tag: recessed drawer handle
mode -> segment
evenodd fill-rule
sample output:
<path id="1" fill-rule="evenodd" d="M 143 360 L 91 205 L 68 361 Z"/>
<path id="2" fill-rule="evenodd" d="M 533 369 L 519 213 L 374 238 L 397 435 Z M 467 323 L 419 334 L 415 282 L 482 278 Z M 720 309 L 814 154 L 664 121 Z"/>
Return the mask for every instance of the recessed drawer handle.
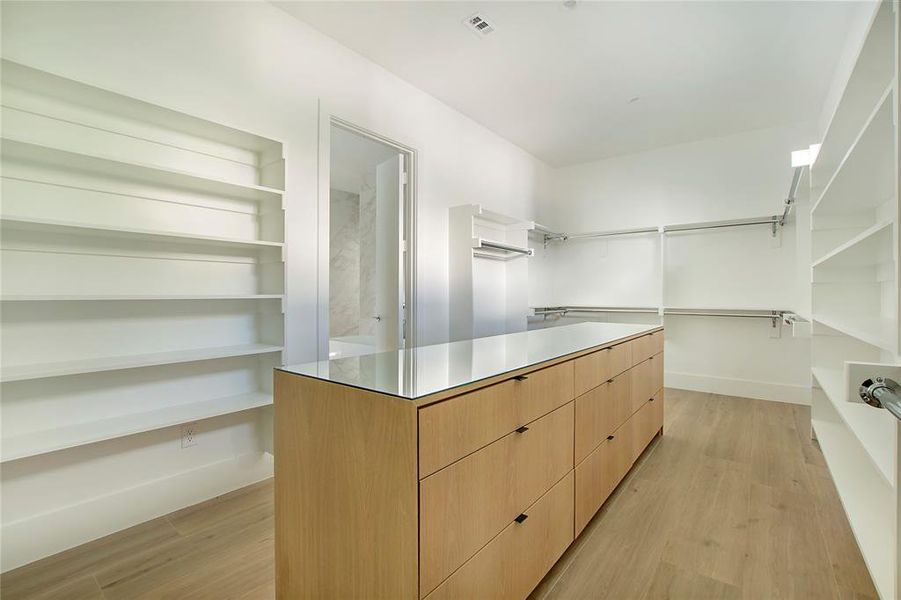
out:
<path id="1" fill-rule="evenodd" d="M 607 438 L 607 440 L 612 440 L 616 437 L 613 435 L 608 435 Z"/>
<path id="2" fill-rule="evenodd" d="M 513 379 L 517 381 L 524 381 L 528 379 L 528 376 L 524 375 L 518 375 L 520 376 L 515 376 Z"/>
<path id="3" fill-rule="evenodd" d="M 524 433 L 529 430 L 529 427 L 527 426 L 521 426 L 515 430 L 515 432 L 520 433 Z"/>
<path id="4" fill-rule="evenodd" d="M 528 518 L 527 514 L 521 513 L 523 514 L 518 515 L 514 520 L 518 523 L 522 523 Z"/>

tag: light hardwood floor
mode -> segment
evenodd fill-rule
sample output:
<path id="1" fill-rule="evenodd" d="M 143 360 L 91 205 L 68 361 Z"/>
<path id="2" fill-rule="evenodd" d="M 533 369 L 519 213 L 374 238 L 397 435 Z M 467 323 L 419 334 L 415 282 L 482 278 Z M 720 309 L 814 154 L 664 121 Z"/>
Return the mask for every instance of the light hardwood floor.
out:
<path id="1" fill-rule="evenodd" d="M 671 598 L 768 600 L 777 598 L 863 600 L 877 597 L 850 530 L 820 452 L 809 439 L 809 413 L 807 407 L 667 389 L 665 436 L 654 441 L 606 504 L 536 590 L 532 599 L 579 598 L 618 600 Z M 177 512 L 0 576 L 0 596 L 5 600 L 24 598 L 56 599 L 135 598 L 273 599 L 273 487 L 270 480 L 209 502 Z"/>

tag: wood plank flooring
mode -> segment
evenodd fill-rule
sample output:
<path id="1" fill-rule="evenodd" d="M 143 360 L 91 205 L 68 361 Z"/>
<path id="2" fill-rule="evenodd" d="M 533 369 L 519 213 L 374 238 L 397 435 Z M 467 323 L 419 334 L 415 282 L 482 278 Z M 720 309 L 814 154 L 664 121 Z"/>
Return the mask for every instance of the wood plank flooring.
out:
<path id="1" fill-rule="evenodd" d="M 534 592 L 532 600 L 563 598 L 622 600 L 731 598 L 744 600 L 803 599 L 875 600 L 877 595 L 858 550 L 820 452 L 809 438 L 809 412 L 807 407 L 667 389 L 665 436 L 654 442 L 594 519 Z M 267 481 L 98 540 L 0 576 L 0 595 L 5 600 L 176 598 L 209 599 L 273 599 L 273 486 Z"/>

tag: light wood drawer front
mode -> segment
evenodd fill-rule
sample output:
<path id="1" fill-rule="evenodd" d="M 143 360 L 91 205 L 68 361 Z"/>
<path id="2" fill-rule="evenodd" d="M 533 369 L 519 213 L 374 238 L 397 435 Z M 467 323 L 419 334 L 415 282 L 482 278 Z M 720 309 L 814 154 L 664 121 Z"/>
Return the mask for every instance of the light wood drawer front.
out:
<path id="1" fill-rule="evenodd" d="M 574 360 L 575 395 L 579 396 L 596 387 L 613 377 L 630 368 L 632 364 L 632 349 L 631 342 L 627 342 L 600 350 L 578 358 Z"/>
<path id="2" fill-rule="evenodd" d="M 580 533 L 609 496 L 614 488 L 616 475 L 614 465 L 618 447 L 615 440 L 606 440 L 575 467 L 575 530 L 576 536 Z"/>
<path id="3" fill-rule="evenodd" d="M 621 374 L 577 398 L 575 402 L 575 464 L 579 463 L 611 433 L 631 416 L 631 374 L 627 372 Z"/>
<path id="4" fill-rule="evenodd" d="M 433 589 L 513 520 L 516 516 L 540 497 L 573 468 L 573 402 L 564 406 L 528 425 L 528 430 L 522 433 L 513 433 L 421 481 L 420 486 L 420 588 L 423 596 Z"/>
<path id="5" fill-rule="evenodd" d="M 659 353 L 663 352 L 664 336 L 663 330 L 647 335 L 632 340 L 632 364 L 635 365 Z"/>
<path id="6" fill-rule="evenodd" d="M 519 427 L 569 402 L 575 397 L 573 393 L 573 360 L 527 374 L 523 380 L 511 380 L 456 397 L 424 408 L 419 411 L 419 475 L 423 478 L 504 436 Z"/>
<path id="7" fill-rule="evenodd" d="M 631 460 L 632 464 L 637 459 L 652 440 L 663 425 L 663 409 L 664 403 L 663 390 L 659 390 L 657 394 L 648 401 L 632 418 L 632 430 L 630 434 L 632 446 L 631 451 Z"/>
<path id="8" fill-rule="evenodd" d="M 636 365 L 630 370 L 631 380 L 631 412 L 634 413 L 639 410 L 644 403 L 653 395 L 654 391 L 653 359 L 648 359 Z"/>
<path id="9" fill-rule="evenodd" d="M 571 472 L 524 512 L 528 518 L 521 523 L 512 522 L 497 536 L 429 595 L 427 600 L 493 599 L 516 600 L 527 598 L 573 540 L 573 474 Z"/>

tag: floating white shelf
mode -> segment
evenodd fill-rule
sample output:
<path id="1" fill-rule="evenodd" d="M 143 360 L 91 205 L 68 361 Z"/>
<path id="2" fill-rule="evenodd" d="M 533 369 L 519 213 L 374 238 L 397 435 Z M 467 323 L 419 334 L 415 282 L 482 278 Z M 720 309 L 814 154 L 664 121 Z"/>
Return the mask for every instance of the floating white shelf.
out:
<path id="1" fill-rule="evenodd" d="M 253 409 L 272 404 L 272 395 L 267 392 L 255 392 L 233 396 L 164 407 L 158 409 L 93 421 L 62 426 L 3 438 L 0 450 L 0 461 L 5 462 L 65 449 L 122 437 L 204 419 Z"/>
<path id="2" fill-rule="evenodd" d="M 893 167 L 894 162 L 893 115 L 894 84 L 890 84 L 884 92 L 872 114 L 838 166 L 811 210 L 814 216 L 847 214 L 873 208 L 893 198 L 892 186 L 894 182 Z"/>
<path id="3" fill-rule="evenodd" d="M 895 345 L 896 323 L 893 319 L 887 318 L 862 316 L 857 314 L 847 314 L 829 315 L 821 313 L 814 313 L 812 319 L 828 327 L 876 347 L 891 352 L 895 352 Z"/>
<path id="4" fill-rule="evenodd" d="M 893 237 L 893 222 L 887 221 L 874 225 L 826 254 L 811 265 L 815 268 L 823 266 L 834 267 L 855 267 L 877 265 L 891 262 L 894 258 L 892 246 Z"/>
<path id="5" fill-rule="evenodd" d="M 56 169 L 90 172 L 131 180 L 152 182 L 158 184 L 181 189 L 194 190 L 210 194 L 262 201 L 281 201 L 284 190 L 258 185 L 249 185 L 195 174 L 190 172 L 164 168 L 155 165 L 124 161 L 118 158 L 95 154 L 82 154 L 4 137 L 0 141 L 0 151 L 4 160 L 17 160 L 38 163 Z"/>
<path id="6" fill-rule="evenodd" d="M 845 400 L 845 382 L 842 370 L 823 367 L 812 367 L 812 374 L 842 419 L 864 448 L 876 468 L 889 485 L 894 486 L 894 438 L 895 434 L 894 423 L 883 413 L 865 404 Z"/>
<path id="7" fill-rule="evenodd" d="M 217 295 L 63 295 L 53 294 L 51 295 L 0 295 L 0 302 L 59 302 L 124 301 L 164 301 L 171 300 L 175 301 L 188 300 L 253 300 L 284 299 L 284 295 L 280 294 Z"/>
<path id="8" fill-rule="evenodd" d="M 0 381 L 7 382 L 110 371 L 217 359 L 280 352 L 283 346 L 260 344 L 244 344 L 235 346 L 204 348 L 133 355 L 125 355 L 34 364 L 10 365 L 0 368 Z"/>
<path id="9" fill-rule="evenodd" d="M 195 234 L 133 228 L 116 227 L 42 219 L 1 216 L 0 221 L 0 226 L 4 229 L 39 232 L 59 233 L 67 233 L 98 237 L 140 239 L 164 242 L 180 242 L 197 245 L 212 246 L 264 247 L 281 248 L 285 245 L 279 242 L 212 236 L 195 235 Z"/>

